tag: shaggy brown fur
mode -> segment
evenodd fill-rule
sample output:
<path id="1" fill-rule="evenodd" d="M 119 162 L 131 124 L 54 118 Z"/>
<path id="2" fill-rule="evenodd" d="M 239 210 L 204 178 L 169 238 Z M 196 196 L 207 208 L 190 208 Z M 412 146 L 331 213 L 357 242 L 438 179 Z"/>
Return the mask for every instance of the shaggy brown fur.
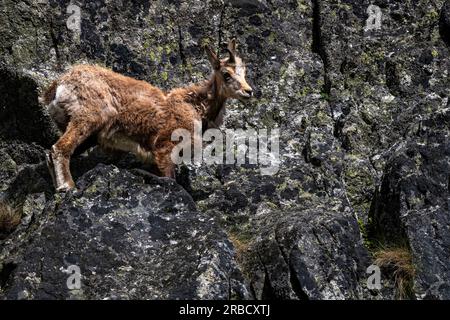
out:
<path id="1" fill-rule="evenodd" d="M 69 168 L 70 158 L 75 149 L 89 137 L 95 135 L 99 144 L 107 149 L 132 152 L 145 162 L 154 162 L 163 176 L 174 177 L 174 167 L 170 155 L 177 142 L 171 141 L 172 131 L 181 128 L 194 132 L 194 121 L 200 121 L 210 126 L 218 125 L 227 98 L 250 99 L 252 90 L 245 80 L 245 66 L 240 58 L 236 56 L 236 45 L 233 39 L 228 46 L 229 57 L 221 61 L 211 49 L 207 48 L 208 57 L 215 71 L 210 79 L 199 84 L 176 89 L 166 93 L 144 81 L 139 81 L 116 73 L 107 69 L 91 65 L 77 65 L 52 84 L 43 96 L 44 103 L 48 104 L 49 112 L 55 122 L 64 133 L 51 150 L 47 157 L 47 162 L 57 191 L 66 191 L 74 187 Z"/>

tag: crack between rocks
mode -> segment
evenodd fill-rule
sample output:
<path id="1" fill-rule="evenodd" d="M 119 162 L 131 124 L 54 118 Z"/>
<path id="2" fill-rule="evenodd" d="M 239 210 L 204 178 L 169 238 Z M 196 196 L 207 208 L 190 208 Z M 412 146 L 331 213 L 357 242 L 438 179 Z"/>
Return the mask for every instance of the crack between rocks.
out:
<path id="1" fill-rule="evenodd" d="M 8 282 L 17 266 L 18 265 L 13 262 L 8 262 L 4 264 L 3 263 L 0 273 L 0 290 L 1 288 L 3 292 L 4 289 L 7 289 Z"/>
<path id="2" fill-rule="evenodd" d="M 259 262 L 262 266 L 264 271 L 264 282 L 262 291 L 261 296 L 262 300 L 266 298 L 264 293 L 265 293 L 268 289 L 271 296 L 275 296 L 274 289 L 270 281 L 269 273 L 267 269 L 266 264 L 264 263 L 260 253 L 257 250 L 256 253 Z M 270 287 L 266 289 L 266 285 Z"/>
<path id="3" fill-rule="evenodd" d="M 228 274 L 228 280 L 227 278 L 228 282 L 228 300 L 231 300 L 232 292 L 231 278 L 231 274 Z"/>
<path id="4" fill-rule="evenodd" d="M 339 241 L 339 240 L 336 236 L 334 232 L 330 227 L 325 224 L 319 224 L 328 232 L 335 242 L 336 243 L 340 242 Z M 350 267 L 346 266 L 347 270 L 348 270 L 353 273 L 353 271 Z"/>
<path id="5" fill-rule="evenodd" d="M 220 56 L 220 51 L 223 35 L 223 30 L 222 32 L 223 27 L 223 23 L 224 21 L 227 4 L 225 3 L 224 3 L 221 9 L 220 13 L 218 31 L 218 39 L 217 52 L 217 56 Z"/>
<path id="6" fill-rule="evenodd" d="M 196 262 L 197 266 L 196 264 L 196 270 L 199 270 L 200 269 L 201 261 L 204 253 L 204 249 L 201 253 L 199 249 L 199 255 Z"/>
<path id="7" fill-rule="evenodd" d="M 57 66 L 58 70 L 61 66 L 61 57 L 58 45 L 58 41 L 55 33 L 53 19 L 50 19 L 50 23 L 49 21 L 50 27 L 50 35 L 52 42 L 52 47 L 54 48 L 56 56 Z"/>
<path id="8" fill-rule="evenodd" d="M 353 206 L 353 205 L 348 196 L 347 188 L 347 184 L 346 183 L 345 178 L 343 175 L 343 173 L 341 173 L 340 177 L 344 192 L 344 196 L 351 211 L 354 217 L 358 222 L 359 218 L 359 214 L 358 213 Z M 361 239 L 363 239 L 361 232 L 359 232 L 360 234 Z"/>
<path id="9" fill-rule="evenodd" d="M 302 286 L 300 280 L 295 275 L 295 271 L 292 265 L 289 261 L 283 249 L 281 242 L 279 241 L 277 233 L 275 233 L 275 241 L 283 259 L 288 267 L 289 271 L 289 281 L 291 285 L 292 289 L 298 298 L 298 299 L 303 300 L 309 300 L 308 296 L 302 288 Z"/>
<path id="10" fill-rule="evenodd" d="M 325 45 L 323 40 L 322 29 L 322 24 L 321 13 L 322 15 L 321 6 L 321 0 L 313 0 L 313 27 L 312 52 L 318 54 L 323 62 L 324 68 L 324 84 L 322 90 L 325 93 L 329 95 L 331 91 L 331 84 L 328 73 L 329 71 L 329 60 L 328 55 L 325 49 Z"/>
<path id="11" fill-rule="evenodd" d="M 183 42 L 183 38 L 182 34 L 181 27 L 182 26 L 178 25 L 178 45 L 179 53 L 183 68 L 182 69 L 182 73 L 184 77 L 186 67 L 187 65 L 186 57 L 184 51 Z"/>

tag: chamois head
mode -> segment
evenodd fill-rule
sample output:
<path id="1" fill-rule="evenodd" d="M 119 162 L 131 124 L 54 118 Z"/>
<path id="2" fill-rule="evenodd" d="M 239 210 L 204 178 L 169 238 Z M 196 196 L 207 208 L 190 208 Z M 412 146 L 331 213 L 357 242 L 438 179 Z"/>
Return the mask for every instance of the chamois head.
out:
<path id="1" fill-rule="evenodd" d="M 217 87 L 218 93 L 225 98 L 235 98 L 244 101 L 250 99 L 253 94 L 253 90 L 247 82 L 245 77 L 246 75 L 246 68 L 244 63 L 241 58 L 236 55 L 236 42 L 233 38 L 228 44 L 227 50 L 229 56 L 224 59 L 219 59 L 219 58 L 210 47 L 206 47 L 206 52 L 214 71 L 214 76 Z"/>

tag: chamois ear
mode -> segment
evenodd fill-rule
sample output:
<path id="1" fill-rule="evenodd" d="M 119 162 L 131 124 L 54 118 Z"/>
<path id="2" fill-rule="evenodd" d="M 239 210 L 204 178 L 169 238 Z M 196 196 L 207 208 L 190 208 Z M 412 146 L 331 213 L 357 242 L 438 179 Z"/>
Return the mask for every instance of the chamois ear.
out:
<path id="1" fill-rule="evenodd" d="M 237 46 L 236 39 L 234 38 L 232 39 L 228 42 L 228 46 L 227 49 L 235 55 L 236 54 L 236 50 Z"/>
<path id="2" fill-rule="evenodd" d="M 236 41 L 233 37 L 228 43 L 227 50 L 229 54 L 229 58 L 228 63 L 233 64 L 235 63 L 236 49 Z"/>
<path id="3" fill-rule="evenodd" d="M 209 46 L 205 46 L 204 48 L 210 62 L 213 68 L 216 70 L 220 69 L 220 61 L 216 54 Z"/>

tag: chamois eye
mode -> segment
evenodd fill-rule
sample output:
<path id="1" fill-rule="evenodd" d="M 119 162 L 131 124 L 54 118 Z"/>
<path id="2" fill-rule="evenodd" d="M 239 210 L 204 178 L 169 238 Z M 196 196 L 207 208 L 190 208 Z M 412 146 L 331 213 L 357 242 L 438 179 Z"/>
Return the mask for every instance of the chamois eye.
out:
<path id="1" fill-rule="evenodd" d="M 229 81 L 231 78 L 231 76 L 228 72 L 224 72 L 223 75 L 225 81 Z"/>

